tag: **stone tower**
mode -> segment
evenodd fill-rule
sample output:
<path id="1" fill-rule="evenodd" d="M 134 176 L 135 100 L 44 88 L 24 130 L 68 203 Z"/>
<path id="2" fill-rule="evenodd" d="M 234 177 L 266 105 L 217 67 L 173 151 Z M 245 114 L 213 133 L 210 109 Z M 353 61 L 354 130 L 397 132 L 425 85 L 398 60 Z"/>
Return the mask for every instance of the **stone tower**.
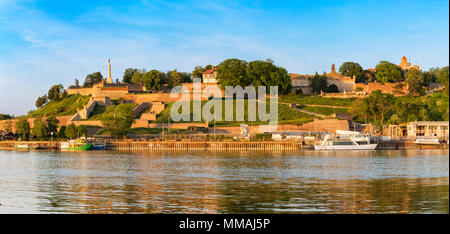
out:
<path id="1" fill-rule="evenodd" d="M 112 83 L 113 83 L 111 75 L 111 68 L 110 59 L 108 59 L 108 74 L 107 83 L 111 84 Z"/>

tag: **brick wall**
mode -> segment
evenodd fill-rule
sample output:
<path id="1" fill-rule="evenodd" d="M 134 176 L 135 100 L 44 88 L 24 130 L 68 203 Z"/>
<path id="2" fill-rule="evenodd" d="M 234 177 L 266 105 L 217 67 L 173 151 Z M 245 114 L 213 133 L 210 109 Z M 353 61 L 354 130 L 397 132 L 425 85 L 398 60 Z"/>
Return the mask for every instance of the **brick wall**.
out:
<path id="1" fill-rule="evenodd" d="M 336 78 L 327 78 L 327 81 L 328 85 L 332 85 L 333 84 L 337 86 L 340 93 L 345 92 L 351 92 L 355 90 L 355 82 L 351 80 L 349 81 Z"/>
<path id="2" fill-rule="evenodd" d="M 165 108 L 165 104 L 161 102 L 153 102 L 151 107 L 150 112 L 157 114 L 158 114 L 164 110 Z"/>
<path id="3" fill-rule="evenodd" d="M 92 95 L 92 88 L 74 88 L 72 89 L 67 89 L 67 91 L 68 95 L 77 94 L 83 95 L 85 96 Z"/>
<path id="4" fill-rule="evenodd" d="M 102 125 L 101 121 L 92 120 L 90 121 L 72 121 L 68 124 L 72 123 L 77 126 L 83 125 L 87 125 L 94 126 L 103 127 L 103 123 Z"/>
<path id="5" fill-rule="evenodd" d="M 385 93 L 393 94 L 394 92 L 395 86 L 399 84 L 397 83 L 388 83 L 384 84 L 376 82 L 370 82 L 372 83 L 365 84 L 361 83 L 357 83 L 356 85 L 357 89 L 358 87 L 362 88 L 362 91 L 367 93 L 368 94 L 376 90 L 379 90 Z M 408 90 L 407 84 L 403 83 L 404 85 L 402 91 L 406 94 Z"/>
<path id="6" fill-rule="evenodd" d="M 18 120 L 19 119 L 12 119 L 8 120 L 1 120 L 0 123 L 0 130 L 6 130 L 6 128 L 9 121 L 10 123 L 12 132 L 16 132 L 16 127 L 15 127 Z M 67 125 L 70 123 L 70 120 L 72 116 L 56 116 L 56 119 L 59 121 L 58 126 L 59 127 Z M 31 128 L 34 126 L 34 122 L 36 118 L 29 118 L 27 119 L 29 123 Z M 46 117 L 45 117 L 41 119 L 43 120 L 42 121 L 46 122 Z"/>

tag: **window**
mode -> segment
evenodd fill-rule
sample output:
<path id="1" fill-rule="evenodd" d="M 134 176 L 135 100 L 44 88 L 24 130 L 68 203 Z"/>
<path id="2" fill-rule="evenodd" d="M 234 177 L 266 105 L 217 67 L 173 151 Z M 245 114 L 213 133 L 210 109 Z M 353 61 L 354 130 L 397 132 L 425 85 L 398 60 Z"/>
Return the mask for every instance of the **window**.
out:
<path id="1" fill-rule="evenodd" d="M 425 126 L 417 126 L 416 129 L 416 136 L 425 136 Z"/>

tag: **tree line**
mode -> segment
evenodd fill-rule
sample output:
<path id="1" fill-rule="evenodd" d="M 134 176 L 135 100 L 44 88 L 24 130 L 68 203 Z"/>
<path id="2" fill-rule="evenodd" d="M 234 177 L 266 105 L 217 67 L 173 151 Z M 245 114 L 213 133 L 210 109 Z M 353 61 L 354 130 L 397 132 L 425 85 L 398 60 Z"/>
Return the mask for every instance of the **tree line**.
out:
<path id="1" fill-rule="evenodd" d="M 36 118 L 33 123 L 32 129 L 26 117 L 19 118 L 19 119 L 16 123 L 16 136 L 20 138 L 25 141 L 31 139 L 43 140 L 54 139 L 71 139 L 76 138 L 80 136 L 87 136 L 87 126 L 83 125 L 77 126 L 72 123 L 66 126 L 61 126 L 58 130 L 58 126 L 59 120 L 53 115 L 47 117 L 45 121 L 40 118 Z"/>
<path id="2" fill-rule="evenodd" d="M 202 78 L 202 73 L 214 67 L 217 69 L 217 76 L 218 82 L 221 87 L 230 86 L 241 86 L 245 87 L 250 85 L 257 86 L 278 86 L 280 94 L 286 94 L 290 92 L 291 88 L 291 81 L 286 69 L 275 65 L 270 59 L 263 61 L 257 60 L 249 62 L 233 58 L 225 60 L 216 66 L 208 65 L 204 67 L 199 65 L 195 67 L 192 73 L 179 72 L 176 70 L 169 71 L 165 73 L 155 70 L 147 71 L 144 69 L 129 68 L 125 70 L 123 77 L 123 82 L 139 84 L 144 84 L 148 90 L 159 91 L 164 83 L 170 88 L 183 83 L 192 82 L 192 78 Z"/>
<path id="3" fill-rule="evenodd" d="M 360 99 L 356 99 L 350 111 L 354 119 L 359 122 L 372 123 L 376 124 L 381 129 L 382 126 L 386 124 L 398 124 L 416 121 L 449 121 L 449 96 L 444 92 L 437 92 L 430 95 L 419 97 L 399 97 L 376 90 L 367 97 Z"/>
<path id="4" fill-rule="evenodd" d="M 68 95 L 67 90 L 65 90 L 62 84 L 57 84 L 59 85 L 54 85 L 48 90 L 47 94 L 44 95 L 39 97 L 38 98 L 35 103 L 35 105 L 38 109 L 39 108 L 45 105 L 51 101 L 59 101 L 67 97 Z"/>
<path id="5" fill-rule="evenodd" d="M 356 83 L 361 83 L 372 82 L 376 81 L 382 83 L 394 83 L 404 81 L 407 79 L 406 74 L 398 66 L 390 62 L 386 61 L 381 61 L 375 66 L 375 71 L 363 69 L 358 63 L 354 62 L 344 62 L 340 67 L 338 72 L 344 75 L 351 77 L 355 76 L 356 80 Z M 422 72 L 423 78 L 423 84 L 427 86 L 431 83 L 440 83 L 444 84 L 447 79 L 445 79 L 445 75 L 448 74 L 448 66 L 441 68 L 431 68 L 427 71 Z"/>

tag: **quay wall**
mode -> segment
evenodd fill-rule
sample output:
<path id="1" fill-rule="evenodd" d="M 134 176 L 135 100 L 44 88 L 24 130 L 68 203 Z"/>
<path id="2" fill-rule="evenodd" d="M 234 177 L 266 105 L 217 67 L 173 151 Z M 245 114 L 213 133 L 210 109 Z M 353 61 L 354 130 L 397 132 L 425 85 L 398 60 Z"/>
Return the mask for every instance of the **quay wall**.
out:
<path id="1" fill-rule="evenodd" d="M 311 147 L 302 144 L 302 142 L 269 142 L 271 141 L 263 142 L 192 142 L 173 141 L 171 142 L 111 142 L 107 144 L 107 149 L 118 150 L 146 150 L 150 151 L 155 150 L 172 150 L 176 151 L 189 150 L 205 150 L 228 151 L 240 151 L 242 150 L 249 151 L 253 150 L 258 151 L 289 150 L 299 150 L 306 147 Z"/>
<path id="2" fill-rule="evenodd" d="M 249 151 L 254 150 L 256 151 L 261 150 L 265 151 L 282 150 L 290 151 L 292 150 L 311 149 L 311 145 L 305 142 L 299 141 L 227 141 L 111 141 L 107 143 L 107 150 L 124 150 L 128 151 L 140 150 L 144 151 L 159 150 L 206 150 L 229 151 L 239 151 L 244 150 Z M 418 145 L 413 142 L 415 141 L 380 141 L 378 144 L 377 150 L 409 150 L 432 149 L 449 149 L 449 144 L 429 145 Z M 12 150 L 18 144 L 24 144 L 37 145 L 49 149 L 60 149 L 61 142 L 55 141 L 0 141 L 0 150 Z"/>

